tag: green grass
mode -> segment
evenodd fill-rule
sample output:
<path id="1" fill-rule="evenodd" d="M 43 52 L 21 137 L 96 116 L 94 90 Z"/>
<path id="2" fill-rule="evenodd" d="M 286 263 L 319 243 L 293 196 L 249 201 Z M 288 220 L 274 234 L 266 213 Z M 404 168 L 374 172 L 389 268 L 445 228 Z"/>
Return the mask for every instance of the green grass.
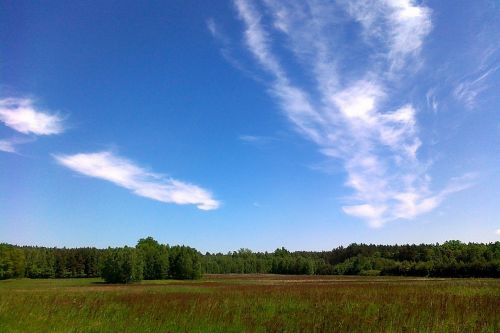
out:
<path id="1" fill-rule="evenodd" d="M 500 281 L 492 279 L 436 279 L 381 277 L 345 277 L 253 275 L 213 275 L 197 281 L 150 281 L 129 285 L 107 285 L 96 279 L 12 280 L 0 281 L 0 332 L 227 332 L 493 332 L 500 332 Z"/>

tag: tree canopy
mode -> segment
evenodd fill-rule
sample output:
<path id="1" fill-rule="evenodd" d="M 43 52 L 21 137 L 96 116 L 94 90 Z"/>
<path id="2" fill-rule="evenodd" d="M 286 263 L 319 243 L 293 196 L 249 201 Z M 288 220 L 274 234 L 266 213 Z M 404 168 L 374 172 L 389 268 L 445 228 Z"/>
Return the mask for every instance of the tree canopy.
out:
<path id="1" fill-rule="evenodd" d="M 272 252 L 253 252 L 248 249 L 241 249 L 233 252 L 201 255 L 196 249 L 186 246 L 171 246 L 159 243 L 150 236 L 139 240 L 135 247 L 99 249 L 93 248 L 51 248 L 0 244 L 0 279 L 19 278 L 57 278 L 102 277 L 108 282 L 127 283 L 147 279 L 196 279 L 201 277 L 203 273 L 215 274 L 238 273 L 310 274 L 369 275 L 390 275 L 444 277 L 500 277 L 500 242 L 486 244 L 478 243 L 464 243 L 454 240 L 442 244 L 394 245 L 352 244 L 346 247 L 340 246 L 330 251 L 312 252 L 301 251 L 291 252 L 284 248 L 279 248 Z"/>

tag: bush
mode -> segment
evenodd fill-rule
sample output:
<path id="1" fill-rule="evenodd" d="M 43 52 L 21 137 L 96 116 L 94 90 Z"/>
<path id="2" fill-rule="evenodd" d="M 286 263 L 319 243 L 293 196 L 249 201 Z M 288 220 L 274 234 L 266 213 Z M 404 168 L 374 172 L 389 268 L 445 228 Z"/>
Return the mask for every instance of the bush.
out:
<path id="1" fill-rule="evenodd" d="M 378 276 L 382 273 L 381 272 L 380 270 L 362 270 L 359 274 L 359 275 L 364 276 Z"/>

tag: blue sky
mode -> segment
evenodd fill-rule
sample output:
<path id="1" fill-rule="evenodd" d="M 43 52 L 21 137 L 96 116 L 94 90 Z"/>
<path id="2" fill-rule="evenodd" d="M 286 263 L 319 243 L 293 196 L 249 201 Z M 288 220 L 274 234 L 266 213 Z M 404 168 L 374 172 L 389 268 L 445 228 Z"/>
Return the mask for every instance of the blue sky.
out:
<path id="1" fill-rule="evenodd" d="M 192 245 L 202 251 L 225 252 L 243 247 L 270 251 L 282 246 L 292 250 L 321 250 L 356 242 L 394 244 L 452 240 L 487 242 L 500 240 L 500 4 L 496 1 L 310 1 L 239 0 L 206 4 L 196 1 L 163 2 L 107 1 L 61 2 L 0 1 L 0 242 L 54 246 L 133 246 L 138 239 L 149 235 L 163 243 Z"/>

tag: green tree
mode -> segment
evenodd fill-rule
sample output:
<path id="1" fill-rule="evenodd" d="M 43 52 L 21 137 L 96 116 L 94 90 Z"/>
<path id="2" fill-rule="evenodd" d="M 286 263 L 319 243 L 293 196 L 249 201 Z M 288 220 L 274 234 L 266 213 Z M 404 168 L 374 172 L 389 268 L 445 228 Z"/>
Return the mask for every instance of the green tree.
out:
<path id="1" fill-rule="evenodd" d="M 25 270 L 25 259 L 24 252 L 18 248 L 5 244 L 0 244 L 0 279 L 19 278 L 24 276 Z"/>
<path id="2" fill-rule="evenodd" d="M 122 248 L 108 248 L 104 255 L 102 270 L 102 276 L 107 283 L 127 283 L 140 281 L 143 277 L 143 263 L 140 255 L 136 249 L 128 247 Z"/>
<path id="3" fill-rule="evenodd" d="M 170 248 L 170 277 L 177 279 L 199 279 L 202 275 L 200 255 L 196 249 L 185 246 L 174 246 Z"/>
<path id="4" fill-rule="evenodd" d="M 139 240 L 136 246 L 143 258 L 143 274 L 145 280 L 164 279 L 168 277 L 169 262 L 168 251 L 167 246 L 159 244 L 158 242 L 151 237 Z"/>

